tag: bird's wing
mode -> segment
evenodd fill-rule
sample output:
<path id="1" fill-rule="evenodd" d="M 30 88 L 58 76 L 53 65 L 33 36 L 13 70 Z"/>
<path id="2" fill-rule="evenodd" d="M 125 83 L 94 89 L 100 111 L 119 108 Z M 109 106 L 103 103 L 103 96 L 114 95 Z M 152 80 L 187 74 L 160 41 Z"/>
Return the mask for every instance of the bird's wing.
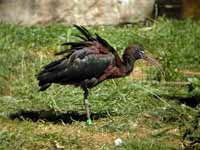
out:
<path id="1" fill-rule="evenodd" d="M 116 52 L 114 48 L 104 39 L 97 34 L 96 33 L 94 37 L 87 29 L 82 26 L 73 25 L 81 32 L 82 35 L 76 35 L 82 40 L 78 42 L 69 42 L 61 44 L 64 46 L 69 46 L 71 47 L 67 49 L 57 53 L 55 54 L 57 55 L 68 54 L 65 56 L 69 57 L 76 51 L 82 50 L 82 49 L 86 48 L 98 54 L 106 54 L 112 52 Z"/>
<path id="2" fill-rule="evenodd" d="M 107 68 L 107 67 L 111 65 L 115 66 L 114 56 L 112 53 L 104 54 L 98 54 L 94 51 L 86 48 L 84 48 L 77 51 L 75 51 L 69 56 L 65 56 L 61 59 L 52 62 L 44 67 L 44 69 L 38 74 L 37 79 L 39 80 L 39 84 L 42 88 L 42 86 L 50 83 L 71 84 L 77 85 L 81 83 L 82 81 L 86 79 L 90 79 L 94 77 L 97 78 L 101 76 Z"/>

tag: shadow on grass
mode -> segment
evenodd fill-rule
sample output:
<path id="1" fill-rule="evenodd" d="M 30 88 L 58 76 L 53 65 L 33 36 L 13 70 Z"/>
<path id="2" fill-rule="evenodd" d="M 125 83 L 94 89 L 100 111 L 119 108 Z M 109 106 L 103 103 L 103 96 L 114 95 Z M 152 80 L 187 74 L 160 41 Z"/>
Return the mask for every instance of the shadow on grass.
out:
<path id="1" fill-rule="evenodd" d="M 180 97 L 176 100 L 178 100 L 178 103 L 184 104 L 193 108 L 197 107 L 200 103 L 200 97 L 196 96 L 191 96 L 193 97 Z"/>
<path id="2" fill-rule="evenodd" d="M 161 96 L 170 100 L 171 98 L 171 100 L 175 100 L 178 104 L 184 104 L 192 108 L 194 108 L 200 105 L 200 96 L 190 96 L 186 97 L 182 96 Z"/>
<path id="3" fill-rule="evenodd" d="M 66 124 L 70 124 L 75 121 L 86 121 L 87 119 L 86 114 L 82 114 L 76 111 L 70 111 L 65 113 L 51 110 L 46 110 L 34 111 L 30 111 L 20 110 L 22 111 L 12 114 L 9 115 L 10 119 L 15 120 L 13 119 L 18 119 L 22 121 L 25 120 L 31 120 L 34 122 L 42 120 L 43 121 L 55 123 L 59 123 L 63 122 Z M 101 118 L 107 118 L 108 116 L 108 114 L 104 112 L 100 113 L 92 113 L 91 116 L 92 120 L 97 120 Z"/>

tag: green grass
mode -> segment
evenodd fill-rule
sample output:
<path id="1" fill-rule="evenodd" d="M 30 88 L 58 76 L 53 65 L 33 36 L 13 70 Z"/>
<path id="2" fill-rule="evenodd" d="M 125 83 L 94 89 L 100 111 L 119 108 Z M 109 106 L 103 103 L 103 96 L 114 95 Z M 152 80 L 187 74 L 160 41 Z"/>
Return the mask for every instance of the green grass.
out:
<path id="1" fill-rule="evenodd" d="M 80 89 L 69 86 L 65 86 L 54 85 L 45 92 L 38 92 L 38 85 L 35 76 L 40 70 L 42 66 L 55 59 L 54 53 L 62 49 L 61 43 L 71 40 L 77 40 L 73 35 L 78 33 L 74 28 L 56 24 L 45 26 L 35 26 L 27 27 L 1 23 L 0 26 L 0 149 L 55 149 L 63 146 L 67 149 L 114 149 L 114 141 L 118 136 L 124 141 L 120 149 L 183 149 L 182 143 L 184 142 L 188 148 L 196 148 L 199 144 L 189 144 L 200 138 L 199 116 L 200 112 L 199 106 L 192 108 L 183 104 L 179 104 L 178 99 L 185 98 L 194 98 L 198 99 L 200 94 L 200 82 L 199 77 L 189 79 L 192 83 L 191 92 L 188 92 L 188 87 L 143 84 L 129 77 L 121 79 L 107 81 L 103 83 L 91 90 L 90 100 L 94 117 L 94 125 L 88 127 L 84 121 L 75 121 L 69 124 L 66 119 L 70 119 L 68 113 L 75 112 L 71 119 L 77 119 L 75 115 L 83 120 L 84 112 L 82 102 L 83 97 Z M 157 21 L 146 26 L 140 24 L 129 27 L 125 26 L 121 27 L 104 26 L 96 27 L 89 27 L 90 31 L 98 33 L 112 44 L 122 54 L 123 50 L 128 44 L 135 43 L 142 44 L 148 52 L 156 58 L 161 64 L 166 74 L 165 78 L 169 81 L 188 81 L 188 76 L 183 75 L 180 71 L 189 70 L 197 73 L 200 69 L 200 55 L 199 51 L 200 47 L 200 22 L 194 22 L 190 20 L 184 20 L 180 21 L 163 19 Z M 155 68 L 151 67 L 147 71 L 149 80 L 161 78 Z M 142 62 L 135 64 L 141 67 L 145 67 Z M 9 116 L 17 116 L 18 119 L 12 120 Z M 35 116 L 36 121 L 33 121 L 29 118 Z M 29 113 L 29 116 L 24 115 L 23 113 Z"/>

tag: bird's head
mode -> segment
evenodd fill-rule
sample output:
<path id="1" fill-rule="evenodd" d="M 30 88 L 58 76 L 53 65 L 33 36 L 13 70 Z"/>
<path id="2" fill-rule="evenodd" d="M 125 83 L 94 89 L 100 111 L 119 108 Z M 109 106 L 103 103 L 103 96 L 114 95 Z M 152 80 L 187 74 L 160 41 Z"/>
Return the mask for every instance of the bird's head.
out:
<path id="1" fill-rule="evenodd" d="M 137 45 L 130 45 L 130 46 L 126 48 L 125 53 L 123 55 L 123 59 L 124 61 L 129 60 L 135 60 L 142 59 L 150 63 L 151 64 L 156 66 L 160 71 L 163 75 L 164 75 L 164 74 L 160 65 L 155 59 L 145 54 L 145 52 L 143 46 Z"/>
<path id="2" fill-rule="evenodd" d="M 125 60 L 132 59 L 136 60 L 140 59 L 144 59 L 145 57 L 144 48 L 142 46 L 138 45 L 129 45 L 131 46 L 127 47 L 123 56 L 124 61 Z"/>

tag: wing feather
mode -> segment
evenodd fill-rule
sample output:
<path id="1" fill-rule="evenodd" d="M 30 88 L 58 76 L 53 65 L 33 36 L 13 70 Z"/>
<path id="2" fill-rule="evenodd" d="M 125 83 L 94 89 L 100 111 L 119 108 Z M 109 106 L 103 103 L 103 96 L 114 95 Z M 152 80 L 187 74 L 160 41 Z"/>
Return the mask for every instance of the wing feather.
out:
<path id="1" fill-rule="evenodd" d="M 114 57 L 111 53 L 108 55 L 102 55 L 102 57 L 97 56 L 99 55 L 93 54 L 87 54 L 87 52 L 84 48 L 84 50 L 74 53 L 68 60 L 67 58 L 58 60 L 52 62 L 46 66 L 44 68 L 38 75 L 37 78 L 40 82 L 39 81 L 39 86 L 48 85 L 52 83 L 69 84 L 76 84 L 86 79 L 89 79 L 93 77 L 97 77 L 103 74 L 106 68 L 110 65 L 114 65 Z M 70 58 L 73 56 L 74 58 Z"/>
<path id="2" fill-rule="evenodd" d="M 95 36 L 92 36 L 92 35 L 86 28 L 82 26 L 74 25 L 74 27 L 75 27 L 80 31 L 82 35 L 76 35 L 82 40 L 78 42 L 67 42 L 62 44 L 62 46 L 70 46 L 70 48 L 68 49 L 66 49 L 60 52 L 56 53 L 56 55 L 62 55 L 66 53 L 71 53 L 72 51 L 70 50 L 76 51 L 80 50 L 84 48 L 87 48 L 95 50 L 98 48 L 99 49 L 104 51 L 100 51 L 101 54 L 101 52 L 105 53 L 114 52 L 115 50 L 108 42 L 96 33 Z"/>

